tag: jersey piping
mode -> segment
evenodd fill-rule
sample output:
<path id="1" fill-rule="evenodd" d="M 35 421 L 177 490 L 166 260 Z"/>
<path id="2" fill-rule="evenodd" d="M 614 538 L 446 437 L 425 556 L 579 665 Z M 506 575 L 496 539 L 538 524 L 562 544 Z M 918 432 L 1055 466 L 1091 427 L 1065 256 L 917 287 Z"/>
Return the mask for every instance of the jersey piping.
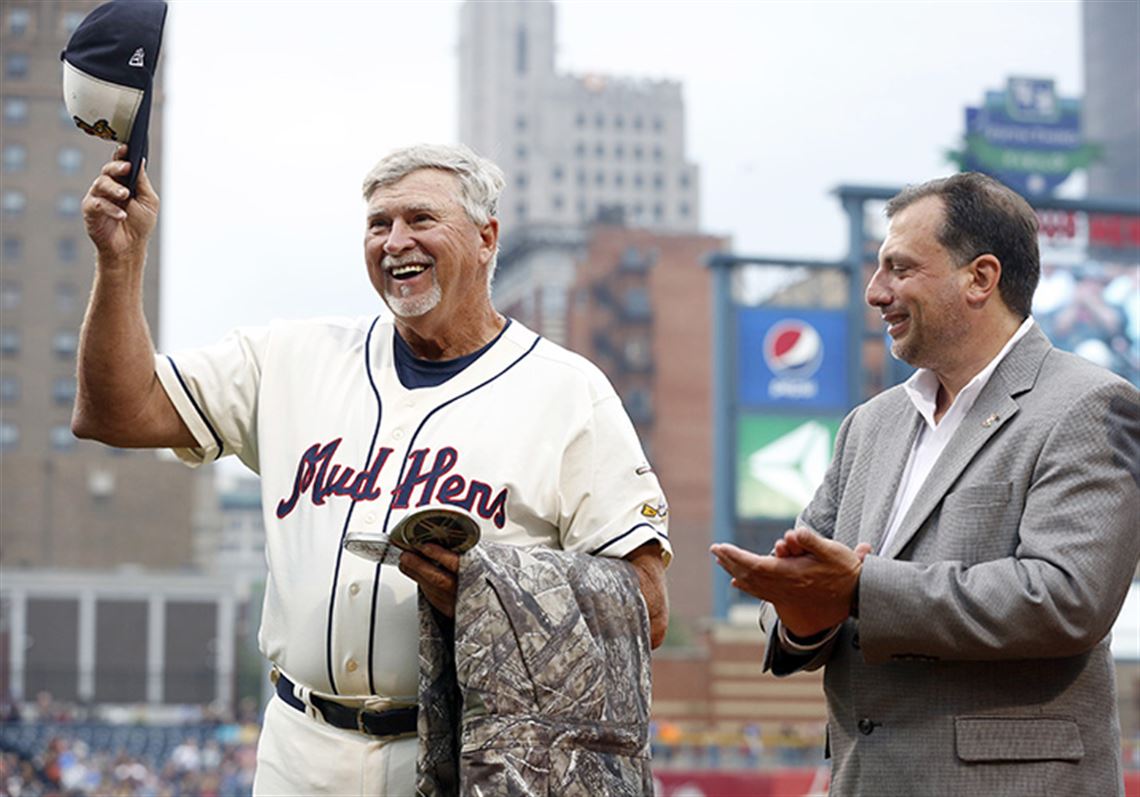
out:
<path id="1" fill-rule="evenodd" d="M 407 458 L 424 426 L 438 411 L 486 386 L 510 370 L 533 351 L 541 339 L 538 335 L 526 351 L 489 378 L 462 393 L 443 402 L 425 415 L 408 442 L 396 483 L 402 482 L 407 466 Z M 365 371 L 376 402 L 377 409 L 376 420 L 365 463 L 371 461 L 378 439 L 383 415 L 383 401 L 373 373 L 372 356 L 373 339 L 379 316 L 370 325 L 363 350 Z M 343 551 L 343 544 L 337 552 L 330 594 L 326 633 L 326 667 L 332 694 L 340 694 L 337 686 L 333 661 L 333 622 Z M 374 668 L 374 651 L 378 614 L 378 599 L 383 566 L 376 564 L 373 582 L 368 645 L 368 672 L 369 690 L 375 695 Z M 347 511 L 341 534 L 342 544 L 358 500 L 353 499 Z M 390 501 L 383 527 L 386 531 L 391 517 L 393 497 Z"/>
<path id="2" fill-rule="evenodd" d="M 419 434 L 430 419 L 442 409 L 474 393 L 498 379 L 533 352 L 542 338 L 537 334 L 531 345 L 519 356 L 496 373 L 468 390 L 441 403 L 426 414 L 409 439 L 402 461 L 396 484 L 402 484 L 408 463 L 408 455 L 413 449 Z M 381 565 L 377 566 L 372 596 L 373 600 L 372 619 L 369 633 L 368 656 L 368 666 L 369 688 L 375 694 L 373 661 L 376 629 L 376 614 L 381 574 Z M 382 528 L 386 533 L 391 517 L 395 496 L 390 499 L 388 509 Z M 378 389 L 373 381 L 373 392 L 379 397 Z M 371 368 L 368 379 L 372 380 Z"/>
<path id="3" fill-rule="evenodd" d="M 217 447 L 217 452 L 213 461 L 218 461 L 224 451 L 224 445 L 222 440 L 195 399 L 173 359 L 169 355 L 165 355 L 184 393 L 199 417 L 213 438 Z"/>
<path id="4" fill-rule="evenodd" d="M 333 664 L 333 620 L 342 559 L 344 552 L 343 543 L 357 500 L 353 499 L 348 508 L 342 529 L 341 544 L 337 551 L 330 594 L 326 635 L 326 664 L 330 687 L 333 694 L 339 694 Z M 365 468 L 372 458 L 379 434 L 383 412 L 383 403 L 372 375 L 371 359 L 369 355 L 373 333 L 380 318 L 378 315 L 370 325 L 364 346 L 365 370 L 376 400 L 377 412 L 375 425 L 365 462 Z M 375 629 L 375 614 L 376 610 L 375 591 L 378 586 L 380 566 L 377 563 L 374 585 L 372 616 L 370 622 L 371 628 Z M 369 655 L 369 688 L 374 691 L 372 670 L 371 631 L 370 632 Z"/>
<path id="5" fill-rule="evenodd" d="M 615 544 L 641 528 L 648 528 L 658 537 L 668 540 L 668 535 L 663 533 L 659 530 L 647 523 L 639 523 L 590 551 L 589 555 L 597 555 L 614 544 Z"/>

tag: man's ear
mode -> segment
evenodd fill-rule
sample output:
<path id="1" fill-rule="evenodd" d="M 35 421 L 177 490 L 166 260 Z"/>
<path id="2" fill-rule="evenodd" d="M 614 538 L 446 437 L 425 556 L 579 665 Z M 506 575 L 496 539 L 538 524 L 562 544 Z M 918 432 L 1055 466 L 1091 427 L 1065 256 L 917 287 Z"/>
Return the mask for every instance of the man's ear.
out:
<path id="1" fill-rule="evenodd" d="M 498 233 L 499 223 L 497 218 L 491 217 L 479 230 L 481 240 L 480 255 L 481 264 L 486 264 L 490 262 L 497 250 Z"/>
<path id="2" fill-rule="evenodd" d="M 965 266 L 967 279 L 966 292 L 967 301 L 972 305 L 977 306 L 983 305 L 997 292 L 1002 270 L 1001 262 L 992 254 L 986 253 L 979 256 Z"/>

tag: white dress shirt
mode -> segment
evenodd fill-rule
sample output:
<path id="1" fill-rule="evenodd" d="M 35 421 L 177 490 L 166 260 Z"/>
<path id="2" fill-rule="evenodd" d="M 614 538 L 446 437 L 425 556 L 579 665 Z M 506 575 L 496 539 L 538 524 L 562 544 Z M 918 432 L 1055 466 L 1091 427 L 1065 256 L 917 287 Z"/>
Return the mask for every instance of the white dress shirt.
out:
<path id="1" fill-rule="evenodd" d="M 935 420 L 937 397 L 940 384 L 935 372 L 921 368 L 905 382 L 903 387 L 911 401 L 925 422 L 918 432 L 898 487 L 886 533 L 882 539 L 877 552 L 885 551 L 901 525 L 903 519 L 941 454 L 947 446 L 999 364 L 1013 347 L 1028 331 L 1034 323 L 1030 315 L 995 357 L 961 389 L 941 419 Z"/>

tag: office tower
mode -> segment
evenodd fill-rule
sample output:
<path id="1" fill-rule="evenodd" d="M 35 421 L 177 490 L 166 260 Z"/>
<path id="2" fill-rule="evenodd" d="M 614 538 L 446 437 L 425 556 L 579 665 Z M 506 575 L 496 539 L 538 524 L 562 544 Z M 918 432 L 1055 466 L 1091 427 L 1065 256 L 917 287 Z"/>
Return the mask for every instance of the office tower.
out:
<path id="1" fill-rule="evenodd" d="M 0 566 L 96 568 L 132 563 L 147 567 L 179 567 L 192 561 L 191 509 L 193 480 L 189 470 L 152 452 L 122 451 L 74 439 L 68 426 L 75 394 L 75 357 L 81 320 L 92 279 L 94 251 L 84 231 L 79 204 L 115 145 L 79 132 L 62 102 L 60 53 L 74 29 L 97 3 L 93 0 L 4 0 L 0 7 L 0 43 L 2 47 L 0 209 L 2 248 L 0 255 L 0 501 L 4 507 L 0 533 Z M 158 330 L 159 282 L 162 270 L 157 231 L 150 248 L 144 292 L 145 311 L 152 330 Z M 161 187 L 163 98 L 160 69 L 150 128 L 149 177 Z"/>
<path id="2" fill-rule="evenodd" d="M 480 2 L 469 0 L 461 8 L 459 60 L 460 140 L 502 165 L 508 181 L 499 213 L 508 240 L 526 224 L 580 225 L 596 220 L 662 230 L 693 232 L 699 228 L 698 167 L 685 158 L 684 106 L 679 82 L 600 75 L 569 75 L 555 71 L 555 6 L 548 0 L 524 2 Z"/>
<path id="3" fill-rule="evenodd" d="M 1082 7 L 1085 89 L 1083 109 L 1084 138 L 1103 147 L 1103 158 L 1089 169 L 1089 197 L 1140 200 L 1140 45 L 1140 3 L 1127 0 L 1085 0 Z"/>

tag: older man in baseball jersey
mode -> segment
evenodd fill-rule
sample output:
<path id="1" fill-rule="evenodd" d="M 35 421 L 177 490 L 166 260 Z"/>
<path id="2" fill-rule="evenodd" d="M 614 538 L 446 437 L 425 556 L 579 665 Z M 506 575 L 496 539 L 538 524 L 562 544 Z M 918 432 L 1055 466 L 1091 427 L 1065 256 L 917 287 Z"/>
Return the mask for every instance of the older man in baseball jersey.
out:
<path id="1" fill-rule="evenodd" d="M 670 555 L 664 498 L 614 389 L 594 366 L 495 311 L 490 292 L 499 232 L 494 210 L 504 181 L 500 169 L 463 147 L 419 146 L 394 152 L 381 160 L 365 179 L 366 220 L 363 250 L 369 278 L 392 315 L 358 319 L 326 318 L 237 331 L 219 345 L 169 356 L 156 355 L 140 308 L 145 250 L 157 219 L 158 199 L 143 170 L 133 199 L 119 181 L 131 168 L 123 159 L 106 164 L 83 201 L 85 223 L 97 250 L 96 276 L 79 349 L 79 390 L 72 427 L 77 435 L 124 447 L 169 447 L 191 465 L 232 454 L 261 475 L 269 571 L 260 638 L 261 650 L 274 664 L 277 696 L 266 708 L 254 791 L 258 794 L 404 795 L 413 791 L 417 678 L 417 588 L 445 615 L 453 611 L 458 556 L 435 545 L 403 556 L 398 571 L 343 552 L 342 540 L 349 528 L 387 531 L 417 507 L 457 507 L 478 518 L 485 539 L 522 545 L 538 545 L 629 560 L 639 577 L 654 645 L 661 644 L 668 618 L 663 571 Z"/>

